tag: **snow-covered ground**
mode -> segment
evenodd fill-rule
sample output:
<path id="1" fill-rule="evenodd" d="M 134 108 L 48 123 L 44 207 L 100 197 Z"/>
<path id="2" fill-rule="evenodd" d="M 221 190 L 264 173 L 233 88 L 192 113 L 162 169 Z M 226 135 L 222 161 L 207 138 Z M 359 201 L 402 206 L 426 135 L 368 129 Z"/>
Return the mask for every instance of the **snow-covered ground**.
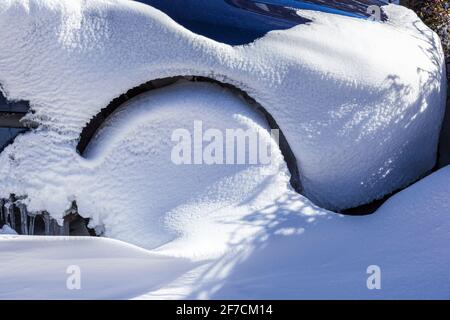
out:
<path id="1" fill-rule="evenodd" d="M 340 216 L 320 209 L 298 194 L 289 191 L 270 206 L 244 217 L 242 223 L 262 226 L 243 238 L 238 231 L 229 251 L 213 259 L 176 257 L 171 251 L 162 249 L 147 251 L 112 239 L 92 238 L 37 237 L 8 235 L 0 236 L 0 298 L 179 298 L 326 298 L 335 299 L 382 298 L 395 299 L 450 298 L 450 283 L 448 275 L 450 256 L 448 246 L 450 239 L 450 167 L 446 167 L 393 197 L 372 216 L 364 217 Z M 381 290 L 367 290 L 367 268 L 370 264 L 381 267 Z M 81 271 L 81 290 L 66 289 L 67 269 L 71 265 L 79 266 Z M 220 233 L 225 226 L 217 225 L 213 232 Z M 202 235 L 201 241 L 209 242 L 209 235 Z"/>
<path id="2" fill-rule="evenodd" d="M 1 277 L 0 299 L 12 298 L 17 299 L 65 299 L 69 298 L 88 299 L 122 299 L 131 298 L 154 289 L 179 277 L 195 266 L 193 262 L 180 258 L 165 257 L 116 240 L 100 238 L 76 237 L 67 238 L 55 237 L 47 237 L 1 236 L 0 247 L 1 257 L 0 270 L 9 274 Z M 79 266 L 81 273 L 81 290 L 69 290 L 66 285 L 70 270 L 69 266 Z"/>
<path id="3" fill-rule="evenodd" d="M 439 298 L 450 298 L 448 241 L 450 237 L 450 167 L 446 167 L 394 196 L 370 217 L 344 217 L 321 207 L 342 209 L 371 201 L 409 183 L 426 173 L 435 164 L 438 135 L 443 116 L 446 90 L 442 50 L 435 34 L 425 27 L 411 11 L 394 6 L 387 7 L 388 23 L 378 23 L 320 13 L 300 12 L 314 21 L 285 31 L 274 31 L 249 46 L 232 47 L 192 34 L 155 9 L 128 1 L 10 0 L 0 2 L 0 81 L 8 99 L 29 99 L 35 113 L 28 115 L 42 126 L 21 136 L 0 155 L 0 196 L 27 195 L 29 210 L 45 210 L 58 219 L 75 199 L 80 214 L 91 219 L 91 226 L 104 231 L 105 238 L 32 237 L 13 235 L 0 235 L 0 298 Z M 171 160 L 174 130 L 190 129 L 201 119 L 205 130 L 254 129 L 273 149 L 271 164 L 217 165 L 175 165 Z M 245 100 L 219 85 L 183 82 L 136 97 L 120 108 L 97 133 L 83 158 L 74 150 L 83 126 L 113 99 L 135 86 L 156 78 L 194 74 L 209 77 L 233 84 L 249 93 L 277 120 L 297 158 L 306 196 L 295 193 L 289 184 L 289 172 L 261 114 Z M 380 266 L 382 290 L 367 290 L 368 266 Z M 65 284 L 74 265 L 81 273 L 81 290 L 69 290 Z"/>

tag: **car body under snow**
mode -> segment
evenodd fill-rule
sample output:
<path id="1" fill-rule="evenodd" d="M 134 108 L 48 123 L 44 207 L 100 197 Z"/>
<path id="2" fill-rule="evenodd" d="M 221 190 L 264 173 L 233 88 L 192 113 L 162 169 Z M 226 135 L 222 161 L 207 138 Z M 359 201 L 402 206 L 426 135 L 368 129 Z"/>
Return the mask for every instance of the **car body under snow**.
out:
<path id="1" fill-rule="evenodd" d="M 176 0 L 169 2 L 162 0 L 138 0 L 138 1 L 152 6 L 164 12 L 176 21 L 193 32 L 230 45 L 247 44 L 263 36 L 269 31 L 289 29 L 299 24 L 311 22 L 297 14 L 298 9 L 314 10 L 353 17 L 366 19 L 371 17 L 370 6 L 381 6 L 386 3 L 376 0 L 350 0 L 337 2 L 320 0 L 308 0 L 304 1 L 294 0 L 273 0 L 269 1 L 239 0 L 204 1 L 200 0 L 180 1 Z M 0 151 L 12 142 L 13 138 L 24 131 L 31 124 L 25 125 L 20 120 L 30 109 L 27 101 L 7 101 L 0 90 Z"/>
<path id="2" fill-rule="evenodd" d="M 190 10 L 164 9 L 164 1 L 89 0 L 0 0 L 0 85 L 5 99 L 0 100 L 0 122 L 7 144 L 0 154 L 0 279 L 0 298 L 110 299 L 137 298 L 234 299 L 344 299 L 449 298 L 448 267 L 450 168 L 444 168 L 391 197 L 373 215 L 354 217 L 333 212 L 367 203 L 408 185 L 429 172 L 436 162 L 437 142 L 444 111 L 446 90 L 442 49 L 438 37 L 411 11 L 395 5 L 383 7 L 383 21 L 371 21 L 360 7 L 373 1 L 276 1 L 268 0 L 184 1 Z M 170 157 L 174 149 L 174 133 L 193 133 L 194 157 L 198 141 L 211 139 L 204 132 L 225 132 L 229 129 L 253 130 L 270 146 L 273 157 L 269 163 L 231 165 L 174 163 Z M 100 237 L 40 237 L 15 235 L 16 231 L 29 235 L 42 228 L 41 234 L 68 234 L 69 228 L 81 227 L 74 235 L 89 235 L 81 216 Z M 75 269 L 82 272 L 82 290 L 69 290 L 65 277 Z M 369 290 L 373 266 L 382 271 L 382 290 Z M 247 23 L 262 27 L 238 34 L 221 32 Z M 231 15 L 214 22 L 217 7 L 240 16 L 236 24 Z M 270 135 L 271 129 L 281 129 L 279 143 Z M 199 18 L 201 28 L 189 19 L 189 13 Z M 198 9 L 199 4 L 208 5 L 209 11 Z M 196 137 L 197 126 L 203 134 Z"/>
<path id="3" fill-rule="evenodd" d="M 191 82 L 209 82 L 224 88 L 264 113 L 270 127 L 280 129 L 283 135 L 282 150 L 292 176 L 298 175 L 299 191 L 320 206 L 334 210 L 341 210 L 371 202 L 405 186 L 427 173 L 435 164 L 438 138 L 445 102 L 444 62 L 439 38 L 410 11 L 394 5 L 383 7 L 383 21 L 371 21 L 363 8 L 380 1 L 191 1 L 184 4 L 193 8 L 191 20 L 180 8 L 163 1 L 142 1 L 148 4 L 120 0 L 80 2 L 72 1 L 29 1 L 13 0 L 0 4 L 0 70 L 2 90 L 9 101 L 27 101 L 32 108 L 22 120 L 32 124 L 33 129 L 19 136 L 0 154 L 0 195 L 7 200 L 11 194 L 25 200 L 30 211 L 49 212 L 55 219 L 61 219 L 74 201 L 85 204 L 84 215 L 93 219 L 93 225 L 104 223 L 97 209 L 86 204 L 110 201 L 98 193 L 96 201 L 84 200 L 83 175 L 92 174 L 92 166 L 102 160 L 89 158 L 83 152 L 105 120 L 132 97 L 153 89 L 170 87 L 180 80 Z M 245 37 L 238 39 L 232 31 L 230 37 L 218 39 L 220 32 L 208 33 L 232 28 L 245 29 Z M 211 19 L 223 7 L 241 17 L 237 21 L 233 15 L 221 16 L 220 23 L 210 27 Z M 208 11 L 200 10 L 199 5 L 208 6 Z M 102 184 L 103 194 L 110 188 Z M 165 9 L 170 16 L 155 8 Z"/>

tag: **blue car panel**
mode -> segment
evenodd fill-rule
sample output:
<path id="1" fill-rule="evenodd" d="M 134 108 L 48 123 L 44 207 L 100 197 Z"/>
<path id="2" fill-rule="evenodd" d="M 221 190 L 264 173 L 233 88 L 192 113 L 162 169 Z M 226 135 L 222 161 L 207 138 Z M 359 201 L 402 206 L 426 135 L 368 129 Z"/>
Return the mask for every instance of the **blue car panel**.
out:
<path id="1" fill-rule="evenodd" d="M 240 45 L 249 43 L 263 36 L 269 31 L 287 29 L 299 24 L 306 23 L 310 20 L 297 15 L 297 10 L 302 9 L 318 11 L 365 19 L 371 15 L 366 11 L 370 5 L 385 5 L 383 1 L 375 0 L 259 0 L 170 0 L 136 0 L 148 4 L 164 12 L 177 22 L 193 32 L 230 45 Z"/>

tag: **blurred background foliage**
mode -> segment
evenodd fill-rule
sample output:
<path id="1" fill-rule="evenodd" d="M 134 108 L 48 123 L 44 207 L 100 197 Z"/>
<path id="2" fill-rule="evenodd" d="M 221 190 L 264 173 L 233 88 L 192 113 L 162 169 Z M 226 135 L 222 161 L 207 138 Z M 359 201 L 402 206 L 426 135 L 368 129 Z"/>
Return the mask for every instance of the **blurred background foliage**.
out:
<path id="1" fill-rule="evenodd" d="M 447 62 L 449 62 L 450 54 L 450 0 L 407 0 L 402 3 L 416 12 L 421 19 L 440 36 L 442 43 L 443 48 L 445 52 L 447 58 Z"/>

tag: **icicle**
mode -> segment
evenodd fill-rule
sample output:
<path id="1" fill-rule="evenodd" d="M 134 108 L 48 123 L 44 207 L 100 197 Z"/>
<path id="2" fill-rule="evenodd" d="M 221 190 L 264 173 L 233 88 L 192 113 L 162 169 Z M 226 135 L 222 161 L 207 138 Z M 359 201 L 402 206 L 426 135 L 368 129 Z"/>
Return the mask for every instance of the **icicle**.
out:
<path id="1" fill-rule="evenodd" d="M 35 220 L 36 216 L 35 214 L 29 213 L 28 212 L 29 219 L 30 217 L 29 224 L 29 235 L 34 235 Z"/>
<path id="2" fill-rule="evenodd" d="M 60 235 L 62 236 L 69 235 L 69 222 L 65 219 L 64 218 L 63 225 L 60 225 L 56 219 L 52 219 L 52 223 L 53 235 Z"/>
<path id="3" fill-rule="evenodd" d="M 28 235 L 28 217 L 26 205 L 22 203 L 19 203 L 18 206 L 20 212 L 21 228 L 21 234 L 24 235 Z"/>
<path id="4" fill-rule="evenodd" d="M 52 235 L 61 235 L 62 233 L 61 228 L 62 230 L 62 228 L 55 219 L 51 219 L 52 231 Z"/>
<path id="5" fill-rule="evenodd" d="M 63 228 L 63 235 L 68 236 L 70 235 L 70 223 L 68 219 L 64 219 Z"/>
<path id="6" fill-rule="evenodd" d="M 10 223 L 9 224 L 11 228 L 15 230 L 16 229 L 15 222 L 15 221 L 14 202 L 14 198 L 12 197 L 10 197 L 10 199 L 7 204 L 7 209 Z"/>
<path id="7" fill-rule="evenodd" d="M 9 207 L 10 203 L 6 201 L 4 204 L 4 219 L 6 224 L 10 226 L 9 217 Z"/>
<path id="8" fill-rule="evenodd" d="M 3 210 L 4 200 L 2 199 L 0 199 L 0 222 L 6 223 L 6 221 L 4 219 L 4 208 Z"/>
<path id="9" fill-rule="evenodd" d="M 3 206 L 2 210 L 3 210 L 4 223 L 7 224 L 8 224 L 8 213 L 7 204 L 7 200 L 3 199 Z"/>
<path id="10" fill-rule="evenodd" d="M 45 233 L 43 233 L 47 236 L 50 235 L 51 220 L 49 214 L 46 212 L 45 211 L 42 215 L 45 227 Z"/>

